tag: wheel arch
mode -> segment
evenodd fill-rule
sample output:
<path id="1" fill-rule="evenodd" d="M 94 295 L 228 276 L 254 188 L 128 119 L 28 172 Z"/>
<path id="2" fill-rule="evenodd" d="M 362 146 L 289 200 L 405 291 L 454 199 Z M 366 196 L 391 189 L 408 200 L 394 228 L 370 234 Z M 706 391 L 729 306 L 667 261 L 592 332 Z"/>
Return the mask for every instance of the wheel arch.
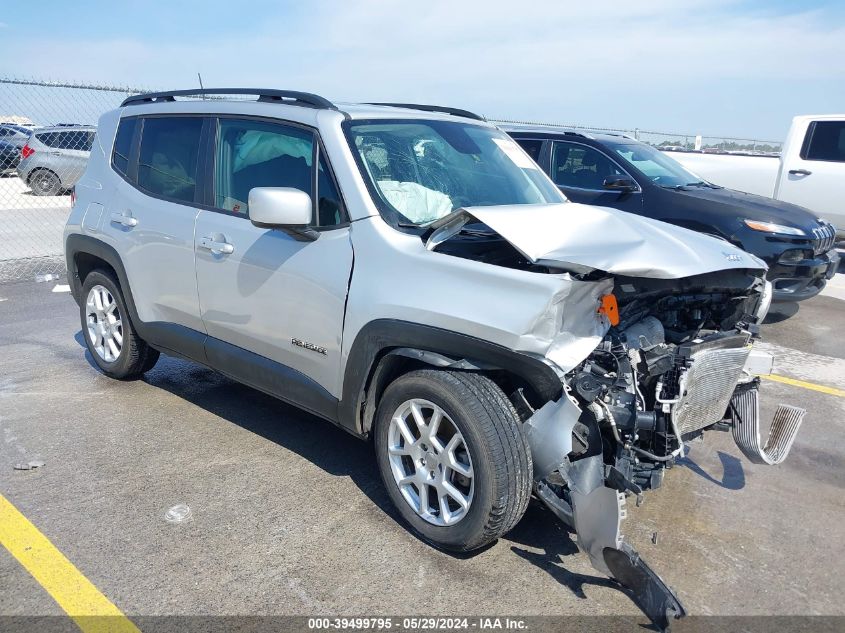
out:
<path id="1" fill-rule="evenodd" d="M 78 304 L 82 300 L 81 291 L 84 278 L 92 271 L 99 268 L 109 270 L 116 278 L 118 282 L 133 323 L 139 323 L 138 315 L 124 266 L 118 253 L 113 247 L 98 239 L 91 236 L 76 234 L 67 235 L 65 246 L 66 263 L 68 271 L 68 280 L 72 295 Z"/>
<path id="2" fill-rule="evenodd" d="M 383 319 L 372 321 L 360 330 L 353 343 L 345 366 L 342 397 L 339 406 L 339 420 L 342 426 L 355 433 L 364 436 L 369 434 L 379 400 L 387 386 L 401 375 L 418 368 L 429 367 L 483 373 L 490 376 L 509 395 L 514 390 L 507 387 L 524 386 L 531 392 L 530 396 L 538 405 L 557 398 L 562 390 L 560 379 L 550 365 L 539 359 L 478 338 L 431 326 L 398 320 Z"/>

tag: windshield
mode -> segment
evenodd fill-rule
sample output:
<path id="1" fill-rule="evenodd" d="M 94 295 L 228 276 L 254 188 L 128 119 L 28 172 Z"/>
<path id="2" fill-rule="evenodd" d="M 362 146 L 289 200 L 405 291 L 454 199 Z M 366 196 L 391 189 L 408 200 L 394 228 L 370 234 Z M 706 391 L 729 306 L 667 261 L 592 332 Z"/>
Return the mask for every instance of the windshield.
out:
<path id="1" fill-rule="evenodd" d="M 565 198 L 531 158 L 510 138 L 496 129 L 458 122 L 418 120 L 366 120 L 351 122 L 345 125 L 347 136 L 365 180 L 369 181 L 383 215 L 394 224 L 428 224 L 462 207 L 565 202 Z"/>
<path id="2" fill-rule="evenodd" d="M 683 167 L 680 163 L 653 147 L 642 143 L 607 143 L 611 148 L 621 157 L 648 177 L 657 185 L 667 187 L 673 187 L 705 184 L 701 178 Z"/>

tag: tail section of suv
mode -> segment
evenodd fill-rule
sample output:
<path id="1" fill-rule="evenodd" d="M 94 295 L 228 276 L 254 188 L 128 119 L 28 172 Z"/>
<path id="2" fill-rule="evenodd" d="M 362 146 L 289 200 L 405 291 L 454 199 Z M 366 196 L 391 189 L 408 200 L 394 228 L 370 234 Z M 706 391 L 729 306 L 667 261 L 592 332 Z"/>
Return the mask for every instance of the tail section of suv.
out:
<path id="1" fill-rule="evenodd" d="M 45 196 L 57 195 L 72 188 L 84 172 L 94 139 L 96 128 L 89 126 L 64 125 L 39 129 L 32 134 L 21 149 L 21 159 L 17 166 L 18 176 L 29 185 L 34 195 Z"/>
<path id="2" fill-rule="evenodd" d="M 533 493 L 574 530 L 595 567 L 629 585 L 638 604 L 661 626 L 685 612 L 677 597 L 622 538 L 626 496 L 659 486 L 665 468 L 681 455 L 686 441 L 717 425 L 734 425 L 737 444 L 752 460 L 771 463 L 784 459 L 804 412 L 782 408 L 773 440 L 762 448 L 757 431 L 758 374 L 767 372 L 766 357 L 750 350 L 772 296 L 762 261 L 720 240 L 651 220 L 568 202 L 535 163 L 506 134 L 469 112 L 431 106 L 335 105 L 317 95 L 277 90 L 207 91 L 211 93 L 249 92 L 258 100 L 190 99 L 197 91 L 134 96 L 104 116 L 64 234 L 69 275 L 89 350 L 100 369 L 116 379 L 139 375 L 153 366 L 161 352 L 192 359 L 374 441 L 379 470 L 396 509 L 419 537 L 441 548 L 464 552 L 478 549 L 516 525 Z"/>

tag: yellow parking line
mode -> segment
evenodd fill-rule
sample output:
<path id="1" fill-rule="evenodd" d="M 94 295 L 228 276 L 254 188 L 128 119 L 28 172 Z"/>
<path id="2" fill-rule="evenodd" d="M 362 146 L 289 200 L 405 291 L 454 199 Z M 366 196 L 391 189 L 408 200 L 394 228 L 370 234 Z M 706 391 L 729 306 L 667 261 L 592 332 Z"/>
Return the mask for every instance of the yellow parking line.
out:
<path id="1" fill-rule="evenodd" d="M 845 397 L 845 390 L 790 378 L 778 375 L 771 374 L 761 376 L 762 378 L 773 381 L 827 394 L 841 397 Z"/>
<path id="2" fill-rule="evenodd" d="M 84 633 L 140 633 L 133 623 L 111 602 L 20 512 L 0 493 L 0 542 L 53 598 L 58 604 L 75 622 Z"/>

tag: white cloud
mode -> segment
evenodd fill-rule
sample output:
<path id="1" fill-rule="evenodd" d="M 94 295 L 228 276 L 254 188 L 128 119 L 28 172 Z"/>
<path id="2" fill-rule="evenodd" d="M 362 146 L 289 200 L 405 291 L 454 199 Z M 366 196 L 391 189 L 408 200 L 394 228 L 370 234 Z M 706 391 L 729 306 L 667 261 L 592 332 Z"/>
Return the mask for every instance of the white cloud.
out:
<path id="1" fill-rule="evenodd" d="M 706 114 L 714 120 L 706 126 L 726 134 L 763 125 L 770 110 L 770 126 L 798 112 L 786 108 L 817 109 L 828 100 L 842 102 L 844 66 L 829 61 L 845 58 L 845 27 L 818 10 L 791 14 L 741 11 L 737 0 L 642 0 L 634 4 L 598 1 L 589 3 L 545 2 L 503 5 L 500 10 L 491 2 L 435 0 L 413 6 L 376 0 L 312 5 L 306 19 L 261 18 L 250 32 L 191 35 L 187 29 L 183 40 L 146 41 L 141 32 L 124 38 L 95 41 L 57 35 L 44 39 L 29 34 L 25 72 L 30 75 L 164 87 L 193 86 L 200 70 L 206 85 L 270 85 L 317 91 L 336 99 L 430 101 L 477 109 L 488 114 L 639 127 L 695 127 Z"/>

